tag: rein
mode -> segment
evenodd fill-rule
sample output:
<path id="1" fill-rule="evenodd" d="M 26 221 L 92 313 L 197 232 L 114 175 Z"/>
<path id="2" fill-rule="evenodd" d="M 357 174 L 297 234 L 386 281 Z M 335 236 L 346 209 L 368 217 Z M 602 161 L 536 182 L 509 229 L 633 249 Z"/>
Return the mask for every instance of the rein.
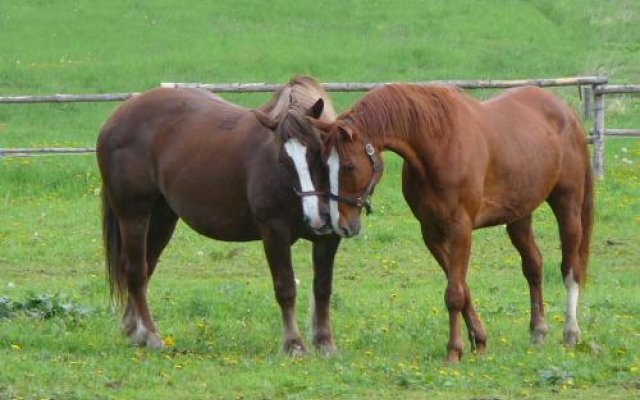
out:
<path id="1" fill-rule="evenodd" d="M 375 149 L 369 142 L 365 146 L 365 151 L 372 163 L 373 171 L 368 184 L 364 191 L 361 195 L 356 197 L 350 196 L 341 196 L 335 193 L 318 191 L 311 191 L 301 192 L 294 188 L 295 193 L 300 197 L 311 196 L 317 196 L 328 197 L 329 199 L 344 203 L 358 207 L 364 207 L 368 216 L 373 211 L 370 202 L 370 197 L 374 187 L 375 183 L 382 171 L 382 164 L 379 159 L 375 154 Z"/>

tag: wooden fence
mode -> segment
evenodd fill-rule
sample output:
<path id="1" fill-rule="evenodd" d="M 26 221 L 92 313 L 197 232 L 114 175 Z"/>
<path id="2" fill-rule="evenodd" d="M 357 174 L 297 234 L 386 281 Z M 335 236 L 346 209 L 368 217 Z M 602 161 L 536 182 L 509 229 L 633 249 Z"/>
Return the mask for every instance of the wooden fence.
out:
<path id="1" fill-rule="evenodd" d="M 562 87 L 573 86 L 584 89 L 580 92 L 583 99 L 583 113 L 585 118 L 593 117 L 593 129 L 590 133 L 589 141 L 593 144 L 593 167 L 597 177 L 602 178 L 604 173 L 604 136 L 640 136 L 640 130 L 622 129 L 604 129 L 604 96 L 625 93 L 640 93 L 640 85 L 607 85 L 607 78 L 600 76 L 585 76 L 564 78 L 507 80 L 442 80 L 413 82 L 422 85 L 440 84 L 456 86 L 465 89 L 503 89 L 531 85 L 541 87 Z M 131 91 L 131 93 L 89 94 L 76 95 L 72 94 L 63 94 L 28 96 L 8 96 L 0 97 L 0 104 L 40 103 L 49 102 L 57 103 L 74 102 L 104 102 L 125 100 L 139 94 Z M 174 87 L 199 88 L 218 93 L 244 93 L 271 92 L 279 89 L 284 85 L 267 83 L 226 83 L 218 84 L 196 83 L 162 83 L 161 87 Z M 26 156 L 36 154 L 69 154 L 94 152 L 95 148 L 44 148 L 0 148 L 0 156 Z M 323 83 L 323 88 L 329 92 L 364 92 L 383 85 L 387 83 Z M 593 108 L 591 108 L 591 92 L 593 96 Z"/>

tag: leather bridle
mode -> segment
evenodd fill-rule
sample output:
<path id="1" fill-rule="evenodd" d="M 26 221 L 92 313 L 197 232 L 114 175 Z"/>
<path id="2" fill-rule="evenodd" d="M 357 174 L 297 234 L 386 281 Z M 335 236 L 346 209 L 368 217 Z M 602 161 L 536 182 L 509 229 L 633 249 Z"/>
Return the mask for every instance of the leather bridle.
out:
<path id="1" fill-rule="evenodd" d="M 383 170 L 383 165 L 379 158 L 375 153 L 375 150 L 372 144 L 368 143 L 365 146 L 365 152 L 368 155 L 372 165 L 373 171 L 368 184 L 363 193 L 359 196 L 341 196 L 335 193 L 319 191 L 311 191 L 301 192 L 294 188 L 295 193 L 300 197 L 311 196 L 316 196 L 327 197 L 332 200 L 358 207 L 364 207 L 368 216 L 373 211 L 370 203 L 370 199 L 373 189 Z"/>

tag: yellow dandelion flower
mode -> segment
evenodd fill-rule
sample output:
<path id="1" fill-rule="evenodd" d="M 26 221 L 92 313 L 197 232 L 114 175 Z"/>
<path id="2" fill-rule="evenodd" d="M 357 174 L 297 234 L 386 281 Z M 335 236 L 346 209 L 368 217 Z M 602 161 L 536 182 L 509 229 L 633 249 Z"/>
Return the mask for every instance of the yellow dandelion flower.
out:
<path id="1" fill-rule="evenodd" d="M 164 345 L 169 348 L 174 346 L 175 343 L 173 337 L 169 335 L 170 336 L 166 336 L 163 340 Z"/>
<path id="2" fill-rule="evenodd" d="M 11 343 L 11 348 L 15 351 L 19 351 L 21 350 L 21 346 L 18 344 L 14 344 L 16 343 L 12 344 Z"/>

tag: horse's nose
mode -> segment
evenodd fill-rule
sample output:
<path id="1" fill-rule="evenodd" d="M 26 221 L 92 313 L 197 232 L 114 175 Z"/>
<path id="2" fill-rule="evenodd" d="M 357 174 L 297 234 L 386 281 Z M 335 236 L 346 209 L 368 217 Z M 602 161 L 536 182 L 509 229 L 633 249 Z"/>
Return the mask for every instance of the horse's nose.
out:
<path id="1" fill-rule="evenodd" d="M 330 225 L 331 221 L 331 217 L 329 212 L 327 209 L 326 211 L 322 211 L 320 214 L 322 220 L 326 222 L 325 223 L 326 225 Z"/>
<path id="2" fill-rule="evenodd" d="M 361 225 L 359 219 L 355 219 L 350 221 L 347 225 L 340 226 L 340 233 L 342 237 L 349 238 L 355 236 L 359 233 Z"/>
<path id="3" fill-rule="evenodd" d="M 314 232 L 318 234 L 322 234 L 329 233 L 330 229 L 329 225 L 328 220 L 322 217 L 318 218 L 311 218 L 305 215 L 304 219 L 304 223 Z"/>

